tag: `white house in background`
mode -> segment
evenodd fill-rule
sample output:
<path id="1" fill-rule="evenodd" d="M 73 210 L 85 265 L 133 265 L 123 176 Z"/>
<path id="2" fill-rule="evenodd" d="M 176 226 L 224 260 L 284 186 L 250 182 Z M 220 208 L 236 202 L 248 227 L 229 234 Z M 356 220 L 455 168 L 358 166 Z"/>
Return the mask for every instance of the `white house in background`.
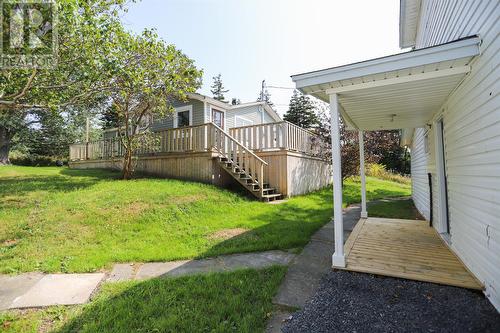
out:
<path id="1" fill-rule="evenodd" d="M 359 131 L 385 129 L 404 129 L 404 143 L 411 148 L 413 199 L 418 210 L 429 220 L 445 242 L 484 286 L 486 295 L 496 308 L 500 309 L 500 78 L 500 2 L 496 0 L 475 1 L 461 0 L 400 0 L 400 48 L 413 48 L 408 52 L 333 68 L 292 76 L 298 89 L 331 103 L 334 169 L 335 219 L 335 251 L 333 257 L 333 266 L 345 266 L 341 213 L 340 163 L 337 116 L 341 115 L 351 128 Z M 363 214 L 367 215 L 364 199 Z"/>

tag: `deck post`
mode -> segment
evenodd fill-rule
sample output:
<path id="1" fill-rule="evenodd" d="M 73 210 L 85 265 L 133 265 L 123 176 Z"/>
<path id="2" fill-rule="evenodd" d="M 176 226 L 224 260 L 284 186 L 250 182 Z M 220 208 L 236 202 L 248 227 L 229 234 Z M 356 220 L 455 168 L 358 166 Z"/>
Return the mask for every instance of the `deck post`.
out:
<path id="1" fill-rule="evenodd" d="M 331 142 L 333 170 L 333 189 L 334 223 L 334 252 L 332 258 L 332 267 L 345 267 L 344 245 L 342 205 L 342 185 L 341 162 L 340 139 L 339 116 L 339 106 L 337 94 L 330 94 L 330 101 L 331 123 Z"/>
<path id="2" fill-rule="evenodd" d="M 359 139 L 359 143 L 360 165 L 360 169 L 361 191 L 361 218 L 367 218 L 368 216 L 367 212 L 366 191 L 366 184 L 365 169 L 364 146 L 364 132 L 361 130 L 358 131 Z"/>

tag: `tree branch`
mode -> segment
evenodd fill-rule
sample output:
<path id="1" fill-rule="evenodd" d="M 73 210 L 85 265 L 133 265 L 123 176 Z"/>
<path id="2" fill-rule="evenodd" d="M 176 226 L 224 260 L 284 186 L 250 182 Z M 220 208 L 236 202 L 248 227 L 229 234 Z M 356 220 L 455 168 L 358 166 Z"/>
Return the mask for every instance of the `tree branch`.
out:
<path id="1" fill-rule="evenodd" d="M 35 67 L 32 71 L 32 73 L 28 79 L 28 80 L 22 90 L 18 93 L 14 95 L 10 95 L 2 97 L 5 99 L 11 99 L 14 101 L 18 100 L 20 98 L 24 97 L 28 90 L 29 89 L 30 89 L 35 77 L 37 73 L 37 69 Z"/>

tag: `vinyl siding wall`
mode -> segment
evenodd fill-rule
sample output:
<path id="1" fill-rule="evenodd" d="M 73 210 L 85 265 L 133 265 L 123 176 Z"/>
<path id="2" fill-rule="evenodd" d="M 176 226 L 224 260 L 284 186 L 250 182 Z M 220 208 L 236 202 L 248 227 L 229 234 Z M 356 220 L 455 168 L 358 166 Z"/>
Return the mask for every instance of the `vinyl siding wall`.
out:
<path id="1" fill-rule="evenodd" d="M 429 191 L 427 171 L 427 155 L 425 151 L 425 129 L 421 128 L 415 129 L 411 150 L 411 164 L 412 186 L 412 196 L 416 207 L 426 219 L 430 219 L 430 215 L 429 204 L 430 200 L 429 195 Z"/>
<path id="2" fill-rule="evenodd" d="M 227 128 L 231 128 L 241 126 L 240 124 L 237 124 L 236 117 L 239 117 L 249 121 L 254 125 L 265 123 L 270 123 L 274 121 L 268 113 L 264 111 L 262 106 L 258 105 L 251 105 L 253 106 L 243 107 L 228 111 L 226 115 L 227 117 Z M 262 112 L 264 112 L 264 122 L 262 122 Z"/>
<path id="3" fill-rule="evenodd" d="M 500 30 L 500 9 L 498 0 L 480 1 L 427 1 L 423 0 L 421 8 L 420 20 L 417 35 L 417 49 L 443 43 L 476 34 L 482 38 L 481 54 L 471 62 L 471 71 L 460 85 L 450 96 L 441 111 L 444 123 L 444 140 L 448 191 L 451 246 L 467 266 L 484 284 L 486 288 L 485 293 L 496 307 L 500 310 L 500 98 L 499 94 L 500 58 L 500 42 L 498 38 Z M 421 159 L 420 153 L 416 150 L 411 158 Z M 415 183 L 420 183 L 424 180 L 417 176 L 412 178 Z M 428 169 L 432 170 L 432 157 L 428 162 Z M 415 140 L 419 140 L 422 133 L 415 134 Z M 415 184 L 413 188 L 423 188 L 421 184 Z M 435 148 L 431 144 L 430 151 Z"/>
<path id="4" fill-rule="evenodd" d="M 206 120 L 206 115 L 204 105 L 204 103 L 198 100 L 190 99 L 185 102 L 176 101 L 172 103 L 173 108 L 180 107 L 188 105 L 192 105 L 193 109 L 193 125 L 200 125 L 207 122 Z M 161 119 L 155 120 L 150 130 L 157 131 L 173 128 L 173 121 L 175 114 L 173 114 Z"/>

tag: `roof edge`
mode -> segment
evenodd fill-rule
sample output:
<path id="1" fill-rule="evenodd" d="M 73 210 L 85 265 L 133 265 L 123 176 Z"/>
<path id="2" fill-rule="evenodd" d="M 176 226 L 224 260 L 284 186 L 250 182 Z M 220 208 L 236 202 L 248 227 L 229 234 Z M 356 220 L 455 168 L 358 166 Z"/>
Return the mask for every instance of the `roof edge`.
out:
<path id="1" fill-rule="evenodd" d="M 298 89 L 315 84 L 320 84 L 330 81 L 335 81 L 350 78 L 355 71 L 357 76 L 361 76 L 373 74 L 379 72 L 402 69 L 401 65 L 409 61 L 414 63 L 416 58 L 421 60 L 419 62 L 433 61 L 435 62 L 444 60 L 436 58 L 446 56 L 447 58 L 462 57 L 479 54 L 479 50 L 480 38 L 476 35 L 463 38 L 442 44 L 400 53 L 339 66 L 290 76 Z"/>

